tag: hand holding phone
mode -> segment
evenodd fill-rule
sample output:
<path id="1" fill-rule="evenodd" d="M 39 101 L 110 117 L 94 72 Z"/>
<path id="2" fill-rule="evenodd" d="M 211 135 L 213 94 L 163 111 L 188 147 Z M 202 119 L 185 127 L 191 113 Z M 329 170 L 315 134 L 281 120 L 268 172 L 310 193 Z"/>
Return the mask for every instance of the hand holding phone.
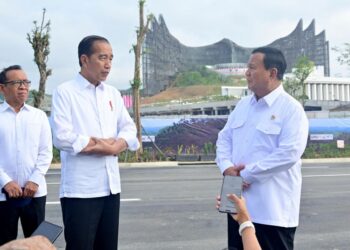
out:
<path id="1" fill-rule="evenodd" d="M 227 196 L 229 194 L 234 194 L 239 197 L 241 197 L 243 181 L 242 177 L 238 176 L 225 175 L 223 181 L 221 191 L 221 199 L 220 203 L 219 212 L 226 213 L 234 214 L 238 212 L 237 211 L 236 208 L 234 204 Z"/>
<path id="2" fill-rule="evenodd" d="M 45 221 L 44 220 L 32 234 L 31 236 L 40 235 L 44 236 L 50 240 L 50 242 L 54 243 L 54 242 L 59 236 L 62 233 L 63 229 L 61 226 Z"/>

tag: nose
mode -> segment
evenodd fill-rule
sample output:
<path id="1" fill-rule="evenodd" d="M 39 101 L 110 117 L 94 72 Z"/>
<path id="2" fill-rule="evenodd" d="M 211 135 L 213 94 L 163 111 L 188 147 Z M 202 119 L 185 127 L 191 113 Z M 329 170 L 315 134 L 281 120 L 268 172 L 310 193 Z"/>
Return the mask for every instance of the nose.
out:
<path id="1" fill-rule="evenodd" d="M 112 65 L 112 60 L 107 60 L 105 64 L 105 68 L 110 69 Z"/>

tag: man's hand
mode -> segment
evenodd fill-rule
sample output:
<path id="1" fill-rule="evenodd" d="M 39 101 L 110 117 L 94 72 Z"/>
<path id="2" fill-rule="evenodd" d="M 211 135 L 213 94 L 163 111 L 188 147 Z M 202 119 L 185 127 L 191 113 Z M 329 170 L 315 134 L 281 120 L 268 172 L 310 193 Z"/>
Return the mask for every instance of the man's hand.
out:
<path id="1" fill-rule="evenodd" d="M 23 193 L 23 197 L 34 197 L 34 196 L 37 191 L 39 186 L 37 186 L 39 185 L 33 182 L 29 181 L 25 184 L 25 185 Z"/>
<path id="2" fill-rule="evenodd" d="M 85 153 L 88 154 L 92 152 L 97 143 L 97 138 L 91 137 L 88 144 L 81 152 L 81 153 Z"/>
<path id="3" fill-rule="evenodd" d="M 240 172 L 243 168 L 244 169 L 245 166 L 243 165 L 235 165 L 233 166 L 232 166 L 228 168 L 224 171 L 223 175 L 239 176 L 240 176 Z"/>
<path id="4" fill-rule="evenodd" d="M 123 151 L 128 147 L 127 143 L 124 139 L 120 138 L 117 139 L 113 138 L 108 138 L 104 139 L 100 138 L 95 138 L 91 137 L 89 142 L 87 146 L 80 152 L 88 154 L 110 155 L 117 155 Z"/>
<path id="5" fill-rule="evenodd" d="M 14 181 L 11 181 L 4 186 L 5 191 L 9 194 L 9 197 L 17 198 L 22 196 L 22 190 L 20 186 Z"/>
<path id="6" fill-rule="evenodd" d="M 244 169 L 245 167 L 245 165 L 235 165 L 233 166 L 228 168 L 224 171 L 223 175 L 240 176 L 240 171 Z M 248 189 L 250 186 L 250 184 L 246 182 L 243 181 L 243 189 Z"/>
<path id="7" fill-rule="evenodd" d="M 11 241 L 4 245 L 0 246 L 0 250 L 16 250 L 14 249 L 20 250 L 18 249 L 35 250 L 41 249 L 50 250 L 55 250 L 56 248 L 46 237 L 38 235 L 39 236 L 34 236 L 27 238 L 23 239 L 19 239 Z"/>

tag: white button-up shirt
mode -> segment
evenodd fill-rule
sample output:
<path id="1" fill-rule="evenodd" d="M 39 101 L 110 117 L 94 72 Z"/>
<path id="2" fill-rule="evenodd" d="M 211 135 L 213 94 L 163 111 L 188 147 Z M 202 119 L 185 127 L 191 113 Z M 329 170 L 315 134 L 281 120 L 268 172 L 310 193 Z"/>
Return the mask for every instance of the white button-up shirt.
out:
<path id="1" fill-rule="evenodd" d="M 0 107 L 0 188 L 2 188 L 11 181 L 15 181 L 19 186 L 24 187 L 28 180 L 39 185 L 38 190 L 33 197 L 41 197 L 47 194 L 45 175 L 50 165 L 52 158 L 52 139 L 50 126 L 46 114 L 40 110 L 25 104 L 18 113 L 5 101 Z M 6 200 L 5 195 L 0 192 L 0 201 Z"/>
<path id="2" fill-rule="evenodd" d="M 130 150 L 135 150 L 140 146 L 136 136 L 136 127 L 125 107 L 119 91 L 113 87 L 103 83 L 100 84 L 96 87 L 90 83 L 82 76 L 79 73 L 74 80 L 63 83 L 53 93 L 51 123 L 53 131 L 54 145 L 61 150 L 61 176 L 60 197 L 72 197 L 87 198 L 107 196 L 111 193 L 113 194 L 120 193 L 121 189 L 118 162 L 118 157 L 114 156 L 91 155 L 79 154 L 88 144 L 90 137 L 105 138 L 123 138 L 127 143 Z"/>
<path id="3" fill-rule="evenodd" d="M 222 173 L 230 166 L 244 164 L 246 168 L 240 173 L 246 183 L 250 183 L 250 187 L 243 191 L 243 195 L 246 199 L 249 213 L 255 223 L 285 227 L 297 227 L 299 220 L 299 214 L 302 178 L 301 173 L 301 158 L 306 146 L 308 134 L 308 120 L 302 107 L 296 100 L 286 93 L 281 85 L 266 96 L 257 101 L 254 95 L 241 100 L 229 117 L 226 125 L 219 134 L 217 142 L 217 157 L 216 161 Z"/>

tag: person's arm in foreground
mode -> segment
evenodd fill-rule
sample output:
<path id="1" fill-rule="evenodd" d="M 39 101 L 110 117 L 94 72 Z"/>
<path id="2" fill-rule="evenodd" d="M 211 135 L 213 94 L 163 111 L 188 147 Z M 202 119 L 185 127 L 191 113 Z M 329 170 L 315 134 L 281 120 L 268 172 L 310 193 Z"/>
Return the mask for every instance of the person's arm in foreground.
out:
<path id="1" fill-rule="evenodd" d="M 24 239 L 20 239 L 14 240 L 9 242 L 4 245 L 0 246 L 0 250 L 17 250 L 21 249 L 30 250 L 55 250 L 56 248 L 48 239 L 43 236 L 35 236 Z"/>
<path id="2" fill-rule="evenodd" d="M 235 194 L 229 194 L 228 198 L 233 201 L 237 210 L 237 214 L 233 214 L 231 215 L 239 224 L 240 225 L 246 222 L 250 222 L 250 217 L 246 207 L 245 201 L 243 197 L 242 198 L 238 198 Z M 241 233 L 244 250 L 261 250 L 261 248 L 255 234 L 255 230 L 254 227 L 245 227 Z M 218 196 L 217 199 L 217 203 L 216 207 L 219 208 L 220 204 L 220 196 Z"/>

